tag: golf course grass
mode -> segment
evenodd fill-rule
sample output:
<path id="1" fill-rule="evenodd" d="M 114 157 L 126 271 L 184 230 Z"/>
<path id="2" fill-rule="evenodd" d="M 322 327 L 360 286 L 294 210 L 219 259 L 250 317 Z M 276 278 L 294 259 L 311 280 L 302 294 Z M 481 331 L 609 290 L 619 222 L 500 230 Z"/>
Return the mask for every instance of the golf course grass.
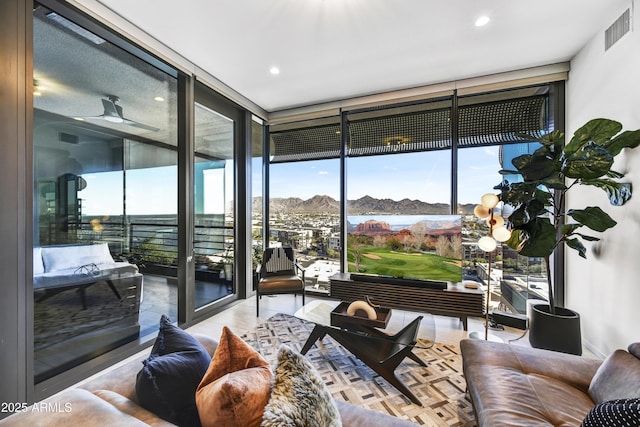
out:
<path id="1" fill-rule="evenodd" d="M 356 265 L 355 256 L 352 249 L 348 250 L 349 271 L 370 274 L 385 275 L 397 277 L 412 278 L 458 282 L 462 281 L 462 269 L 460 259 L 442 257 L 435 254 L 412 251 L 394 251 L 388 248 L 372 246 L 362 246 L 359 270 Z"/>

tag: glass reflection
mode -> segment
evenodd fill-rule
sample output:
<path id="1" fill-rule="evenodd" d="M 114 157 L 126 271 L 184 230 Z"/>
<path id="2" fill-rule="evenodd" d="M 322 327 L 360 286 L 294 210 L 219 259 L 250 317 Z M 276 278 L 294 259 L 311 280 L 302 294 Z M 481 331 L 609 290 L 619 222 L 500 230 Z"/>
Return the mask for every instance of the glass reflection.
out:
<path id="1" fill-rule="evenodd" d="M 177 82 L 175 78 L 148 64 L 45 7 L 36 4 L 33 12 L 34 24 L 34 165 L 34 327 L 35 381 L 40 382 L 145 334 L 155 332 L 161 313 L 177 318 L 175 273 L 177 225 Z"/>
<path id="2" fill-rule="evenodd" d="M 195 307 L 200 308 L 234 293 L 234 234 L 233 203 L 234 180 L 233 176 L 234 164 L 233 152 L 234 130 L 234 121 L 202 105 L 195 103 L 195 149 L 196 153 L 194 168 L 194 221 Z"/>

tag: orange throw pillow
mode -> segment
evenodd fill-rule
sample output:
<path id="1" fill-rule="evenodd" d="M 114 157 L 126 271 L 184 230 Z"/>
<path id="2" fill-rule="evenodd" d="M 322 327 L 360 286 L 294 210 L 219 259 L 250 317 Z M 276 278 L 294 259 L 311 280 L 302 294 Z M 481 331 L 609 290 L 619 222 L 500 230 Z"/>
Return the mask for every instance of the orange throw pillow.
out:
<path id="1" fill-rule="evenodd" d="M 255 350 L 225 326 L 222 332 L 219 344 L 208 368 L 196 391 L 196 403 L 202 427 L 219 426 L 258 427 L 261 423 L 264 409 L 270 397 L 272 375 L 269 363 Z"/>

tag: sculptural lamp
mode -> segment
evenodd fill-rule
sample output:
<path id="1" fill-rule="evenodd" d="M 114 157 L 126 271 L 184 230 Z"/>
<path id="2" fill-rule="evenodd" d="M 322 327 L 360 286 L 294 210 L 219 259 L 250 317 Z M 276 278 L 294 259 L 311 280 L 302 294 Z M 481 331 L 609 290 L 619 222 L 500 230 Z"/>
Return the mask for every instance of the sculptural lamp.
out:
<path id="1" fill-rule="evenodd" d="M 506 241 L 510 238 L 511 232 L 505 225 L 504 219 L 499 215 L 494 214 L 494 209 L 500 201 L 497 195 L 491 193 L 487 193 L 481 197 L 481 203 L 474 208 L 474 214 L 480 219 L 485 219 L 489 228 L 489 235 L 479 239 L 478 243 L 478 247 L 482 250 L 488 253 L 487 283 L 486 290 L 485 327 L 485 340 L 488 340 L 490 302 L 491 292 L 491 273 L 492 255 L 497 246 L 497 242 L 502 242 Z"/>

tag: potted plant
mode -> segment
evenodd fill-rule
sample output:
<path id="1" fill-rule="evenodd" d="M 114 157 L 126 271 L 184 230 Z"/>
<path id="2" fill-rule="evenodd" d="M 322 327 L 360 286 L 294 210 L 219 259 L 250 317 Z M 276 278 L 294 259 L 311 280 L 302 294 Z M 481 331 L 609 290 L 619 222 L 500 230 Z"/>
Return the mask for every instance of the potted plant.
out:
<path id="1" fill-rule="evenodd" d="M 227 281 L 231 281 L 233 279 L 234 259 L 234 253 L 232 247 L 226 246 L 224 251 L 221 257 L 222 266 L 224 274 L 224 276 Z"/>
<path id="2" fill-rule="evenodd" d="M 516 170 L 502 170 L 502 175 L 517 174 L 522 175 L 522 182 L 504 182 L 495 188 L 501 190 L 500 201 L 515 208 L 506 221 L 512 233 L 506 244 L 523 256 L 544 258 L 546 264 L 549 304 L 533 305 L 530 322 L 529 337 L 532 346 L 577 354 L 581 354 L 579 314 L 565 308 L 556 307 L 549 261 L 556 248 L 565 245 L 578 252 L 581 257 L 586 258 L 587 252 L 583 242 L 600 240 L 592 231 L 601 233 L 615 226 L 616 222 L 598 206 L 588 206 L 583 209 L 564 209 L 566 195 L 570 190 L 579 186 L 589 186 L 602 189 L 608 197 L 611 205 L 620 207 L 632 197 L 631 184 L 619 181 L 624 175 L 611 169 L 615 158 L 624 148 L 636 148 L 640 143 L 640 130 L 621 132 L 622 124 L 608 119 L 593 119 L 578 129 L 566 146 L 564 133 L 557 130 L 538 138 L 522 135 L 525 139 L 538 142 L 542 145 L 532 153 L 519 156 L 511 160 Z M 568 323 L 566 329 L 557 323 Z"/>

